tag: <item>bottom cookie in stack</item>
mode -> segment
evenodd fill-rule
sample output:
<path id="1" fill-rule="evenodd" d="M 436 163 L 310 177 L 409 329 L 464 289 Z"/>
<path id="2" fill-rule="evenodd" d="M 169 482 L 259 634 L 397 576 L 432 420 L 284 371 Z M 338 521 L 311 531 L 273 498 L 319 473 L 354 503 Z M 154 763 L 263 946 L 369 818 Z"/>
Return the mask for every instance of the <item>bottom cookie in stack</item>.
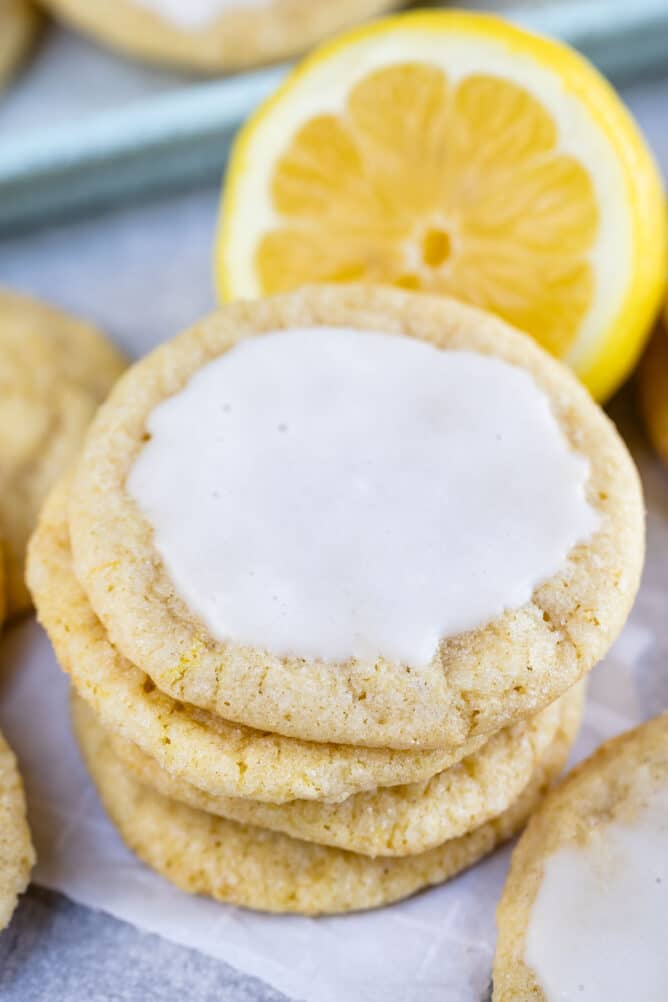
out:
<path id="1" fill-rule="evenodd" d="M 519 795 L 505 810 L 476 827 L 429 850 L 395 858 L 368 855 L 313 843 L 254 825 L 238 823 L 182 802 L 137 779 L 117 753 L 118 742 L 102 728 L 86 704 L 75 696 L 73 707 L 74 726 L 84 757 L 107 810 L 127 844 L 145 862 L 185 891 L 209 895 L 219 900 L 259 910 L 313 914 L 346 912 L 381 906 L 448 879 L 477 861 L 519 830 L 564 765 L 578 728 L 582 706 L 582 691 L 574 691 L 562 704 L 559 723 Z M 165 790 L 169 785 L 169 776 L 149 767 L 143 779 L 150 778 Z M 183 786 L 172 787 L 183 798 Z"/>

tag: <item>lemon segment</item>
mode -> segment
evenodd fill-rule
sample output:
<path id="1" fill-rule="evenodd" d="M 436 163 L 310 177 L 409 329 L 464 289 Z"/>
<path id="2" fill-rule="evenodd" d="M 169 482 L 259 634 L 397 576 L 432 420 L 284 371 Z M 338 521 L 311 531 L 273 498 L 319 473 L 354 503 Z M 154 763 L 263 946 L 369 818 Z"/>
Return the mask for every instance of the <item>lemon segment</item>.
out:
<path id="1" fill-rule="evenodd" d="M 534 336 L 546 349 L 571 364 L 598 399 L 608 397 L 635 363 L 660 302 L 668 257 L 662 184 L 650 152 L 628 112 L 603 78 L 582 58 L 562 44 L 532 35 L 489 15 L 433 11 L 401 15 L 349 33 L 311 55 L 246 125 L 235 144 L 227 177 L 216 249 L 216 278 L 221 298 L 255 297 L 319 281 L 369 281 L 455 296 L 496 313 Z"/>

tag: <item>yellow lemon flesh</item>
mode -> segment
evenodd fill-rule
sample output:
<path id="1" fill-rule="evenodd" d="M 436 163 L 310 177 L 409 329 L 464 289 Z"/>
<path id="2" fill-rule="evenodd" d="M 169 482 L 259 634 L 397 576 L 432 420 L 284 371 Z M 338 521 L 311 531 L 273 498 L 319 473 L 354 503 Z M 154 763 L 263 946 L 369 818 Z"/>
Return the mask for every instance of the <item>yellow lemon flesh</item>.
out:
<path id="1" fill-rule="evenodd" d="M 454 296 L 494 312 L 535 337 L 545 348 L 572 365 L 597 398 L 604 399 L 619 385 L 637 359 L 661 299 L 667 260 L 667 231 L 661 180 L 650 152 L 628 112 L 603 78 L 581 57 L 562 44 L 537 37 L 488 15 L 433 11 L 401 15 L 349 33 L 313 53 L 249 121 L 235 144 L 228 172 L 216 250 L 216 277 L 221 298 L 255 297 L 319 281 L 370 281 Z"/>

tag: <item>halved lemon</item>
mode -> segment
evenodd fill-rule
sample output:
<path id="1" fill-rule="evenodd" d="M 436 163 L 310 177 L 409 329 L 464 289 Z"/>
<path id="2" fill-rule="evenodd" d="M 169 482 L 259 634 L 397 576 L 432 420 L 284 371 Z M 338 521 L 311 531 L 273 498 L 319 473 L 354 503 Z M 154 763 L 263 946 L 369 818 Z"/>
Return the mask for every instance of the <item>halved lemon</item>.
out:
<path id="1" fill-rule="evenodd" d="M 659 304 L 666 274 L 667 230 L 661 179 L 646 143 L 620 99 L 592 66 L 563 44 L 540 38 L 490 15 L 431 11 L 400 15 L 345 34 L 307 58 L 244 127 L 234 147 L 228 172 L 216 249 L 216 279 L 222 300 L 264 295 L 316 281 L 372 281 L 454 296 L 495 312 L 531 334 L 551 352 L 571 364 L 598 399 L 604 399 L 619 385 L 637 359 Z"/>

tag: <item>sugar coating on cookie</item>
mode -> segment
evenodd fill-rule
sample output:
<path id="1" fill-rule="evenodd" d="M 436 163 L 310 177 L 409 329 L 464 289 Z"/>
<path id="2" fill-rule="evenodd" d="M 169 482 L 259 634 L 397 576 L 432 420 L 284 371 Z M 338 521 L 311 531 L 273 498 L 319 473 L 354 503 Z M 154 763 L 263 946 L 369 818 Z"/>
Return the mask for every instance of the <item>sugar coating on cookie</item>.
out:
<path id="1" fill-rule="evenodd" d="M 147 673 L 165 693 L 246 725 L 308 740 L 394 748 L 455 748 L 472 737 L 491 733 L 542 708 L 567 690 L 602 657 L 624 622 L 637 589 L 644 550 L 643 503 L 637 472 L 616 430 L 571 373 L 525 337 L 496 318 L 454 301 L 383 288 L 322 286 L 256 302 L 231 304 L 134 366 L 95 421 L 74 479 L 69 514 L 75 572 L 116 649 Z M 371 331 L 414 339 L 429 353 L 478 355 L 536 387 L 559 433 L 554 452 L 579 469 L 560 494 L 578 504 L 577 491 L 584 489 L 583 519 L 560 566 L 543 581 L 535 581 L 529 598 L 477 627 L 441 637 L 430 659 L 386 657 L 366 647 L 363 656 L 328 659 L 303 653 L 276 653 L 265 646 L 215 638 L 200 614 L 185 602 L 157 549 L 154 528 L 128 489 L 128 479 L 151 434 L 148 424 L 157 407 L 184 391 L 195 375 L 243 341 L 273 332 L 326 326 L 349 331 Z M 396 556 L 402 540 L 388 539 L 388 550 L 395 555 L 393 580 L 385 584 L 385 595 L 404 619 L 403 595 L 420 593 L 421 580 L 403 581 L 403 564 Z M 485 519 L 492 500 L 485 485 L 499 486 L 496 473 L 482 469 L 479 456 L 470 464 L 480 475 L 480 494 L 471 501 Z M 258 451 L 240 457 L 237 471 L 258 478 L 254 465 L 269 470 L 276 456 Z M 335 545 L 328 552 L 339 582 L 351 574 L 376 576 L 389 565 L 345 567 L 337 574 Z M 457 542 L 473 560 L 476 542 L 468 521 Z M 433 595 L 426 593 L 418 613 L 434 628 Z M 197 428 L 189 450 L 197 456 L 211 429 Z M 281 421 L 272 411 L 272 449 L 281 450 Z M 483 398 L 469 411 L 489 428 Z M 406 470 L 419 460 L 419 442 L 405 456 Z M 349 503 L 352 484 L 330 498 L 333 509 L 341 498 Z M 428 651 L 434 647 L 433 634 L 421 639 Z M 396 490 L 401 492 L 405 471 L 399 469 Z M 215 548 L 215 539 L 200 539 L 200 546 Z M 588 507 L 596 514 L 596 527 L 587 521 Z M 206 476 L 194 463 L 187 475 Z M 326 524 L 311 545 L 317 552 Z M 420 528 L 405 526 L 406 540 Z M 299 528 L 286 523 L 285 538 Z M 528 469 L 535 454 L 527 448 Z M 579 543 L 580 532 L 593 533 Z"/>
<path id="2" fill-rule="evenodd" d="M 546 859 L 543 879 L 531 912 L 524 958 L 543 987 L 548 1002 L 570 998 L 590 1002 L 603 998 L 608 1002 L 623 1002 L 635 996 L 649 1002 L 662 1002 L 668 995 L 668 955 L 665 948 L 665 931 L 668 912 L 668 785 L 655 793 L 631 823 L 614 822 L 593 833 L 585 846 L 564 847 Z"/>
<path id="3" fill-rule="evenodd" d="M 148 436 L 127 477 L 126 488 L 152 527 L 154 543 L 177 593 L 217 640 L 267 650 L 271 655 L 339 661 L 384 659 L 419 668 L 430 663 L 443 639 L 477 628 L 526 603 L 536 588 L 560 570 L 572 548 L 591 539 L 600 521 L 585 495 L 590 463 L 570 448 L 543 393 L 524 369 L 471 351 L 444 351 L 416 339 L 347 328 L 314 327 L 269 333 L 245 340 L 199 370 L 184 389 L 157 406 L 145 420 Z"/>
<path id="4" fill-rule="evenodd" d="M 74 728 L 86 761 L 106 809 L 127 844 L 145 862 L 182 889 L 257 910 L 308 914 L 339 913 L 381 906 L 453 877 L 512 836 L 523 824 L 564 764 L 575 732 L 565 723 L 538 765 L 531 780 L 517 801 L 504 813 L 471 832 L 421 854 L 396 859 L 373 858 L 334 848 L 312 844 L 275 832 L 222 819 L 167 798 L 134 779 L 113 752 L 104 732 L 79 700 L 74 706 Z"/>
<path id="5" fill-rule="evenodd" d="M 298 800 L 282 805 L 272 805 L 241 798 L 213 798 L 197 787 L 179 780 L 131 743 L 110 732 L 111 748 L 138 779 L 164 795 L 221 817 L 281 832 L 298 839 L 336 847 L 371 856 L 404 856 L 420 853 L 473 830 L 507 809 L 529 784 L 537 766 L 559 732 L 581 716 L 584 699 L 582 683 L 535 717 L 497 733 L 477 752 L 426 781 L 356 794 L 337 804 Z"/>
<path id="6" fill-rule="evenodd" d="M 499 944 L 495 969 L 495 1001 L 532 997 L 542 1002 L 626 1002 L 631 998 L 660 1002 L 668 996 L 668 958 L 665 948 L 665 929 L 668 913 L 668 714 L 606 744 L 574 773 L 548 800 L 532 822 L 514 854 L 510 877 L 499 910 Z"/>
<path id="7" fill-rule="evenodd" d="M 35 855 L 26 818 L 26 808 L 23 788 L 14 754 L 0 733 L 0 931 L 7 926 L 13 913 L 18 897 L 27 887 L 31 870 L 35 860 Z"/>
<path id="8" fill-rule="evenodd" d="M 80 449 L 85 431 L 98 406 L 125 366 L 124 358 L 94 328 L 51 307 L 0 288 L 0 534 L 4 540 L 8 615 L 16 614 L 29 609 L 31 602 L 24 580 L 25 549 L 42 503 L 51 486 L 68 467 Z"/>

